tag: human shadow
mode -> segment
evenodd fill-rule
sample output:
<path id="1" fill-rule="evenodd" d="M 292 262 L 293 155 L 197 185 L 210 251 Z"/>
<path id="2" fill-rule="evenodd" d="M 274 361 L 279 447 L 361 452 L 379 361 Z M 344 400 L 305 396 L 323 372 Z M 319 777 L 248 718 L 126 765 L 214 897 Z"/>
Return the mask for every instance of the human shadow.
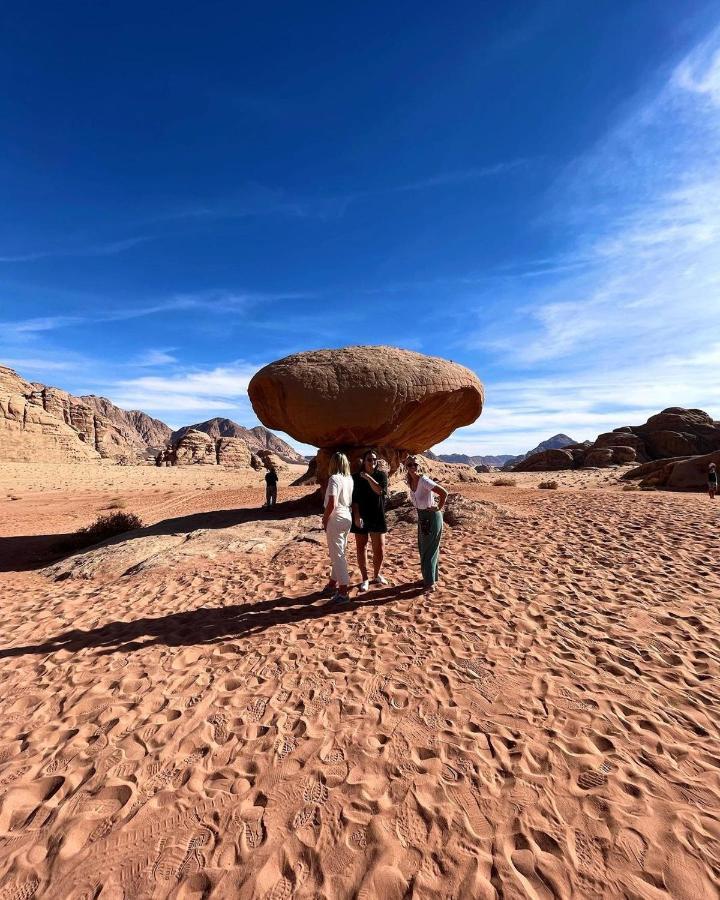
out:
<path id="1" fill-rule="evenodd" d="M 362 599 L 354 598 L 344 602 L 327 599 L 322 590 L 297 597 L 282 596 L 258 602 L 184 611 L 153 618 L 140 618 L 128 622 L 114 621 L 90 630 L 74 629 L 59 634 L 39 643 L 0 650 L 0 659 L 36 654 L 40 655 L 60 651 L 76 652 L 85 649 L 97 649 L 103 654 L 132 651 L 158 645 L 173 646 L 188 646 L 254 636 L 275 625 L 289 625 L 330 616 L 341 615 L 366 607 L 378 607 L 416 597 L 423 591 L 422 583 L 410 582 L 362 594 Z"/>
<path id="2" fill-rule="evenodd" d="M 77 534 L 53 534 L 0 537 L 0 572 L 25 571 L 43 567 L 61 559 L 85 552 L 100 544 L 110 546 L 144 537 L 185 533 L 203 529 L 221 529 L 252 522 L 271 522 L 319 514 L 322 510 L 318 490 L 298 498 L 281 502 L 269 507 L 247 507 L 201 512 L 165 519 L 151 525 L 121 534 L 97 544 L 82 546 L 72 546 Z"/>

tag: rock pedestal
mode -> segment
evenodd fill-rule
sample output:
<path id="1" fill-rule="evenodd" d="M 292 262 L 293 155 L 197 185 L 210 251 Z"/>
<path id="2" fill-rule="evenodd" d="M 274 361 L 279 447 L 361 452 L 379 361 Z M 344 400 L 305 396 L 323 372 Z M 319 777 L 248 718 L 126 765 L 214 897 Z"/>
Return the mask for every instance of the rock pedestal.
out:
<path id="1" fill-rule="evenodd" d="M 390 347 L 357 346 L 333 350 L 322 350 L 292 355 L 264 367 L 251 380 L 248 391 L 254 410 L 265 427 L 282 430 L 298 440 L 320 448 L 317 460 L 317 479 L 322 486 L 326 483 L 329 459 L 335 450 L 343 450 L 355 461 L 368 446 L 377 450 L 394 473 L 408 452 L 419 453 L 444 440 L 457 428 L 474 422 L 483 410 L 483 388 L 475 374 L 460 365 L 438 358 Z"/>

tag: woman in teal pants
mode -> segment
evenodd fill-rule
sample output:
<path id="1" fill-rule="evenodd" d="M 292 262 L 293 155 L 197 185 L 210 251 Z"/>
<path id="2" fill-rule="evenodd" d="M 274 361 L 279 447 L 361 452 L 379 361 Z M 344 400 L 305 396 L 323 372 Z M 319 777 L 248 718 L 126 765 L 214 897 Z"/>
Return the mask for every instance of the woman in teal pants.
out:
<path id="1" fill-rule="evenodd" d="M 425 475 L 420 474 L 418 460 L 412 456 L 406 460 L 407 478 L 413 504 L 418 512 L 418 544 L 423 580 L 426 592 L 435 592 L 439 574 L 438 570 L 440 545 L 443 529 L 443 516 L 442 511 L 447 499 L 448 493 L 444 488 Z"/>

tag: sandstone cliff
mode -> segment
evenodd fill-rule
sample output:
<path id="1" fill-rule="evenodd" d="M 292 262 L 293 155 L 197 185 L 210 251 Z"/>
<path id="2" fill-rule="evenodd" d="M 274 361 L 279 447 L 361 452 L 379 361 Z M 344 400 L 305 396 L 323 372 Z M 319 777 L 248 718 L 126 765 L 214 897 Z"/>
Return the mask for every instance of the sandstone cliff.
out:
<path id="1" fill-rule="evenodd" d="M 0 365 L 0 460 L 19 461 L 82 462 L 104 459 L 140 461 L 151 437 L 153 444 L 164 444 L 171 431 L 165 424 L 138 412 L 127 412 L 116 407 L 108 399 L 96 397 L 76 397 L 63 390 L 42 384 L 28 382 L 11 369 Z"/>

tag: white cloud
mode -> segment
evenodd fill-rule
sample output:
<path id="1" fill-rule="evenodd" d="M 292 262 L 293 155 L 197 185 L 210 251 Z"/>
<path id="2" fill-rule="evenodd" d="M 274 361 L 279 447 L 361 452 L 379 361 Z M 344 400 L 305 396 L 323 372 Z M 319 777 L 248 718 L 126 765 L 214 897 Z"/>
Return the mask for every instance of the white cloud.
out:
<path id="1" fill-rule="evenodd" d="M 522 453 L 556 433 L 563 432 L 578 440 L 593 440 L 602 432 L 626 425 L 643 423 L 650 416 L 670 406 L 704 409 L 714 417 L 720 418 L 720 341 L 705 345 L 692 355 L 673 354 L 646 360 L 639 366 L 631 359 L 623 365 L 599 371 L 589 363 L 584 368 L 570 373 L 541 377 L 528 377 L 488 384 L 486 406 L 479 420 L 472 425 L 459 430 L 443 443 L 439 452 L 496 453 Z"/>
<path id="2" fill-rule="evenodd" d="M 238 410 L 251 415 L 247 392 L 248 383 L 258 367 L 244 362 L 236 363 L 207 370 L 198 369 L 178 372 L 164 376 L 146 376 L 109 382 L 102 386 L 102 390 L 114 403 L 123 408 L 139 409 L 161 415 L 164 411 L 206 412 Z"/>
<path id="3" fill-rule="evenodd" d="M 720 50 L 717 45 L 717 31 L 713 36 L 696 48 L 677 68 L 674 74 L 673 84 L 682 89 L 700 94 L 716 105 L 720 105 Z"/>
<path id="4" fill-rule="evenodd" d="M 155 350 L 149 350 L 132 360 L 130 364 L 137 367 L 156 367 L 176 363 L 177 359 L 165 350 L 153 349 Z"/>

